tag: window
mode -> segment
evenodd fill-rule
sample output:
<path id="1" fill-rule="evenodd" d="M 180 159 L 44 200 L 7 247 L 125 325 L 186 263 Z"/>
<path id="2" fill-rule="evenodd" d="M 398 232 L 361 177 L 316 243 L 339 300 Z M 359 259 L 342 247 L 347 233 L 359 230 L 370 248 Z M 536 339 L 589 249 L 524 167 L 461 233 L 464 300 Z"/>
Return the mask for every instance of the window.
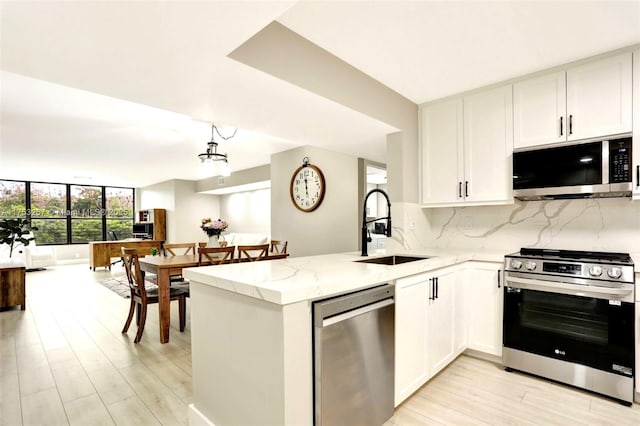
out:
<path id="1" fill-rule="evenodd" d="M 134 209 L 133 207 L 134 199 L 133 189 L 129 188 L 105 188 L 106 210 L 106 232 L 113 231 L 118 239 L 132 238 L 133 217 Z"/>
<path id="2" fill-rule="evenodd" d="M 103 240 L 102 218 L 104 215 L 102 195 L 102 187 L 71 185 L 70 189 L 71 199 L 71 243 L 86 243 L 90 241 Z"/>
<path id="3" fill-rule="evenodd" d="M 0 218 L 26 218 L 26 183 L 13 181 L 0 180 Z"/>
<path id="4" fill-rule="evenodd" d="M 67 241 L 67 223 L 66 219 L 67 203 L 67 190 L 66 185 L 62 184 L 36 183 L 31 183 L 30 188 L 30 214 L 32 226 L 38 229 L 34 231 L 34 235 L 38 244 L 65 244 Z"/>
<path id="5" fill-rule="evenodd" d="M 84 243 L 106 239 L 108 231 L 114 231 L 119 239 L 131 238 L 134 219 L 134 188 L 125 188 L 18 181 L 0 180 L 0 218 L 24 218 L 31 219 L 31 224 L 39 229 L 34 232 L 38 244 L 61 244 Z"/>

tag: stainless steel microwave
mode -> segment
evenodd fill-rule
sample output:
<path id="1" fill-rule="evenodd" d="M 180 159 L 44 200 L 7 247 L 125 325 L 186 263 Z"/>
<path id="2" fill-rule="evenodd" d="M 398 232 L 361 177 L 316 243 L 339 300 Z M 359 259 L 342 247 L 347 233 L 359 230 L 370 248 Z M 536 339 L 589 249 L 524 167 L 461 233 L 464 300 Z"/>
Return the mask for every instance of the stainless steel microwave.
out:
<path id="1" fill-rule="evenodd" d="M 516 150 L 513 155 L 513 181 L 514 197 L 523 200 L 535 200 L 561 198 L 616 197 L 630 196 L 632 188 L 632 138 L 628 135 L 601 140 L 572 143 L 532 149 Z"/>

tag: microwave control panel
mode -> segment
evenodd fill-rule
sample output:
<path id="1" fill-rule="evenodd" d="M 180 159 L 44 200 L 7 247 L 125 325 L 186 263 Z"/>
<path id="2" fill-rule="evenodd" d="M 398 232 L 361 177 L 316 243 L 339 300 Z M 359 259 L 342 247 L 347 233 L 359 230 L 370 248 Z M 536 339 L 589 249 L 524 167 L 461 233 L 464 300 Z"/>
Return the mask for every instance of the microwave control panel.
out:
<path id="1" fill-rule="evenodd" d="M 609 183 L 618 183 L 631 182 L 632 179 L 631 174 L 631 138 L 620 138 L 622 139 L 610 140 L 609 143 Z"/>

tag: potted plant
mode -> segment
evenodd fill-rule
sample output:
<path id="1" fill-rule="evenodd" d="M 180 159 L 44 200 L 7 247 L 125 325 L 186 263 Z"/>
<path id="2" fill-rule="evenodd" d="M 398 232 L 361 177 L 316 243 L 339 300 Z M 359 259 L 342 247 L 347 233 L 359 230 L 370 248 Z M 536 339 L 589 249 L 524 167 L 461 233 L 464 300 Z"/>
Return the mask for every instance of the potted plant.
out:
<path id="1" fill-rule="evenodd" d="M 34 238 L 30 232 L 38 228 L 30 226 L 30 220 L 19 218 L 5 218 L 0 220 L 0 244 L 5 244 L 9 245 L 9 256 L 11 259 L 14 248 L 21 244 L 27 247 Z"/>

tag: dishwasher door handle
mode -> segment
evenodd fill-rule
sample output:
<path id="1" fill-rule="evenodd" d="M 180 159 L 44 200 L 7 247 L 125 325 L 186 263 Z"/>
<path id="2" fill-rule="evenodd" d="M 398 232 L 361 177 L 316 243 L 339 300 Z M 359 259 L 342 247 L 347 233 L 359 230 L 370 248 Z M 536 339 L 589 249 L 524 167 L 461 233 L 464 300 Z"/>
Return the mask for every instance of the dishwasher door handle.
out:
<path id="1" fill-rule="evenodd" d="M 324 319 L 323 318 L 322 326 L 323 328 L 349 319 L 363 314 L 369 312 L 394 304 L 394 298 L 389 298 L 369 305 L 366 305 L 362 307 L 343 313 Z"/>

